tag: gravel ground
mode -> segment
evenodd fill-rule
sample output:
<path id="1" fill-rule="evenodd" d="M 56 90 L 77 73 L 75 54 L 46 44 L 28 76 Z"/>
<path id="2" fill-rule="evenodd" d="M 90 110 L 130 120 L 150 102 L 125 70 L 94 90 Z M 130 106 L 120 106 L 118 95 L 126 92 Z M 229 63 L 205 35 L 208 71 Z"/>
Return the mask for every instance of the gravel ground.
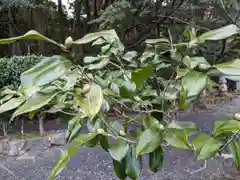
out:
<path id="1" fill-rule="evenodd" d="M 215 158 L 207 162 L 207 167 L 203 168 L 205 163 L 206 162 L 196 162 L 194 155 L 192 152 L 168 148 L 165 148 L 165 155 L 164 168 L 158 173 L 154 174 L 149 171 L 147 167 L 147 158 L 144 159 L 143 170 L 140 180 L 145 180 L 240 180 L 240 174 L 235 170 L 231 160 L 224 160 L 219 158 Z M 51 168 L 59 154 L 65 147 L 56 147 L 51 149 L 45 150 L 37 145 L 42 142 L 39 140 L 31 151 L 27 155 L 17 158 L 13 158 L 0 156 L 0 180 L 47 180 L 48 175 Z M 114 175 L 111 163 L 111 159 L 107 153 L 100 149 L 96 148 L 95 149 L 83 148 L 79 154 L 75 158 L 71 160 L 68 166 L 56 179 L 63 180 L 113 180 L 117 179 Z M 202 132 L 210 132 L 213 126 L 213 120 L 240 111 L 240 98 L 235 98 L 234 100 L 230 101 L 210 112 L 202 112 L 197 114 L 193 114 L 183 117 L 184 120 L 191 120 L 197 123 L 201 128 Z M 203 170 L 197 171 L 202 168 Z"/>

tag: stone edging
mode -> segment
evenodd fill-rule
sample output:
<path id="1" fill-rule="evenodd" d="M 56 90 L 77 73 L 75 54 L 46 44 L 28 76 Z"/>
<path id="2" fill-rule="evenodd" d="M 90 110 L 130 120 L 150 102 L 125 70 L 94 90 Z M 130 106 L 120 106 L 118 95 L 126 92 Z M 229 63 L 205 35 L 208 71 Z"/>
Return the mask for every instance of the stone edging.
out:
<path id="1" fill-rule="evenodd" d="M 7 156 L 13 157 L 22 155 L 27 152 L 32 150 L 33 148 L 33 144 L 39 140 L 43 141 L 41 142 L 43 143 L 39 145 L 43 145 L 44 149 L 46 149 L 50 148 L 54 146 L 61 146 L 66 144 L 65 138 L 66 136 L 66 130 L 62 131 L 59 131 L 55 133 L 44 137 L 32 139 L 16 139 L 10 140 L 6 138 L 7 139 L 1 139 L 0 142 L 0 154 L 4 154 L 2 155 Z"/>

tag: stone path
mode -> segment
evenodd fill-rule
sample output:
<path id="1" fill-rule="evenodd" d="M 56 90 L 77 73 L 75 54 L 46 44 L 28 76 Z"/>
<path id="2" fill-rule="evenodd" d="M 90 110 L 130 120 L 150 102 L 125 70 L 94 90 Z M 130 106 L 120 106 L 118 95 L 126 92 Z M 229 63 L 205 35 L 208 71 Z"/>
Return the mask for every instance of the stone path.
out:
<path id="1" fill-rule="evenodd" d="M 237 173 L 232 164 L 231 160 L 224 160 L 220 158 L 216 158 L 208 161 L 207 166 L 203 171 L 195 172 L 204 166 L 204 162 L 196 162 L 192 152 L 168 148 L 165 148 L 165 158 L 163 170 L 155 174 L 151 173 L 146 166 L 147 166 L 147 158 L 144 159 L 143 170 L 140 180 L 236 180 L 240 179 L 240 173 Z M 51 168 L 59 154 L 65 147 L 57 147 L 45 150 L 37 145 L 42 142 L 40 140 L 35 142 L 34 149 L 32 150 L 26 155 L 17 158 L 7 158 L 0 155 L 0 180 L 47 180 L 48 175 Z M 83 148 L 79 154 L 73 159 L 71 161 L 68 166 L 56 179 L 63 180 L 113 180 L 117 179 L 114 175 L 111 163 L 111 159 L 107 153 L 100 149 L 96 148 L 95 149 Z M 236 112 L 240 111 L 240 98 L 237 98 L 232 101 L 227 103 L 223 107 L 218 107 L 213 111 L 209 113 L 202 113 L 190 115 L 181 119 L 194 121 L 200 126 L 203 132 L 210 132 L 213 126 L 213 120 L 217 118 L 229 115 Z"/>

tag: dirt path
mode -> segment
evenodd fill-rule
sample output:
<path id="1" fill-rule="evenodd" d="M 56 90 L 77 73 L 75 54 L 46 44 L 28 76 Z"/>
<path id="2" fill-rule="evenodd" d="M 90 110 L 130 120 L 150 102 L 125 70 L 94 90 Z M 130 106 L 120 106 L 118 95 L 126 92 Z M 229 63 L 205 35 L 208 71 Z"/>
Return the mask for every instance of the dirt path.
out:
<path id="1" fill-rule="evenodd" d="M 204 166 L 204 162 L 196 162 L 193 153 L 176 149 L 166 148 L 165 151 L 164 169 L 158 173 L 154 174 L 149 171 L 147 167 L 147 158 L 144 159 L 143 172 L 140 179 L 143 180 L 239 180 L 240 176 L 233 167 L 231 160 L 224 160 L 217 158 L 208 161 L 207 166 L 203 171 L 195 172 Z M 47 180 L 50 169 L 61 151 L 64 147 L 45 150 L 37 145 L 42 142 L 36 142 L 35 149 L 30 152 L 27 156 L 16 159 L 14 158 L 10 158 L 0 157 L 0 180 Z M 83 148 L 79 154 L 73 159 L 71 161 L 67 168 L 60 175 L 57 179 L 66 180 L 109 180 L 116 179 L 112 170 L 111 159 L 107 153 L 100 149 L 96 148 L 95 149 Z M 227 116 L 233 113 L 240 111 L 240 97 L 228 102 L 221 107 L 217 107 L 214 111 L 209 112 L 203 112 L 186 116 L 181 119 L 191 120 L 197 123 L 201 128 L 201 132 L 210 132 L 213 126 L 213 120 L 220 117 Z"/>

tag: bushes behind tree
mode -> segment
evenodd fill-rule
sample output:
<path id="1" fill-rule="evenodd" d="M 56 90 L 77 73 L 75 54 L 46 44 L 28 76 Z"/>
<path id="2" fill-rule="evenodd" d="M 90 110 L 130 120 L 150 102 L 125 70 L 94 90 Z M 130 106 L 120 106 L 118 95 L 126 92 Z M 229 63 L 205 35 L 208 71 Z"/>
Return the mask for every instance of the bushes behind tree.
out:
<path id="1" fill-rule="evenodd" d="M 32 55 L 28 55 L 26 56 L 18 56 L 6 57 L 0 58 L 0 88 L 4 87 L 5 86 L 9 86 L 15 88 L 17 88 L 20 84 L 20 74 L 32 67 L 44 57 L 40 56 Z"/>

